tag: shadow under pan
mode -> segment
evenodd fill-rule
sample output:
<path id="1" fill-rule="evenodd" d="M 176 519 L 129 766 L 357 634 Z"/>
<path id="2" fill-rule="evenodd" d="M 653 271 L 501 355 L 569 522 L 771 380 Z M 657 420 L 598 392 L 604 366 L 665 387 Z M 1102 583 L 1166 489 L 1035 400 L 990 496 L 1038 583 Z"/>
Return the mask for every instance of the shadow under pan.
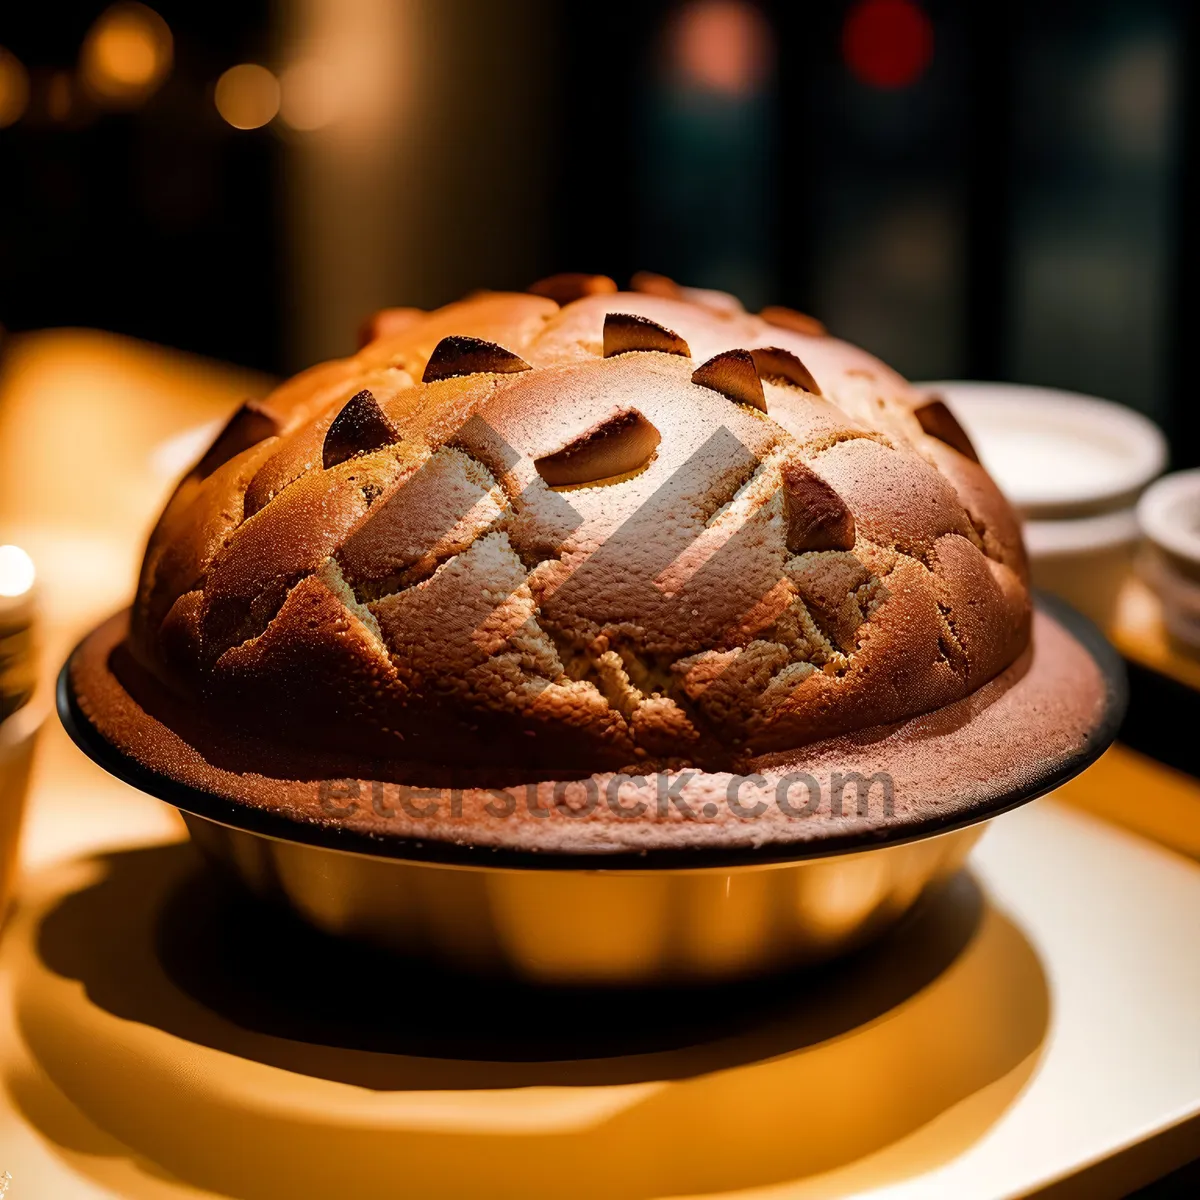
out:
<path id="1" fill-rule="evenodd" d="M 254 904 L 199 869 L 192 850 L 178 845 L 115 854 L 92 862 L 92 878 L 80 886 L 78 873 L 40 908 L 21 913 L 12 934 L 18 1022 L 25 1042 L 50 1080 L 98 1126 L 179 1179 L 250 1200 L 268 1200 L 313 1189 L 368 1198 L 394 1195 L 397 1180 L 420 1196 L 558 1197 L 568 1180 L 574 1196 L 636 1199 L 770 1185 L 831 1170 L 890 1146 L 969 1097 L 971 1115 L 935 1153 L 951 1156 L 998 1116 L 1030 1077 L 1049 1021 L 1049 993 L 1037 956 L 1023 936 L 964 872 L 873 947 L 825 968 L 736 985 L 618 990 L 531 987 L 469 978 L 320 935 L 287 914 Z"/>

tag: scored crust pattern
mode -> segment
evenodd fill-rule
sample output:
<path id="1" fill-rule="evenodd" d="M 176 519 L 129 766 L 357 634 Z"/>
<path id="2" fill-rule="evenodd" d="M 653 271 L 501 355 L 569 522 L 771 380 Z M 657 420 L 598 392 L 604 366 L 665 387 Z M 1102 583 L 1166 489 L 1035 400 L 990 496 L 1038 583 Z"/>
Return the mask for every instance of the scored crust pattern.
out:
<path id="1" fill-rule="evenodd" d="M 356 356 L 310 369 L 240 411 L 172 497 L 149 541 L 134 607 L 130 648 L 142 667 L 226 725 L 312 749 L 463 768 L 509 768 L 549 777 L 686 765 L 734 770 L 758 756 L 943 707 L 978 689 L 1018 658 L 1029 640 L 1030 608 L 1024 555 L 1015 518 L 946 409 L 866 353 L 828 336 L 812 319 L 777 308 L 755 317 L 724 295 L 677 287 L 658 276 L 648 291 L 623 293 L 599 277 L 559 276 L 524 293 L 485 293 L 431 313 L 377 318 L 374 336 Z"/>

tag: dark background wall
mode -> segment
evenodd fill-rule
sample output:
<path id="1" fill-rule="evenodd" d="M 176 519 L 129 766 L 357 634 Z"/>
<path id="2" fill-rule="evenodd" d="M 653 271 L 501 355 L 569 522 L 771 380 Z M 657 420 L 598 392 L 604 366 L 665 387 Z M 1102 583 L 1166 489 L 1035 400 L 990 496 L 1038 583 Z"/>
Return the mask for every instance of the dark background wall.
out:
<path id="1" fill-rule="evenodd" d="M 0 45 L 22 60 L 30 74 L 30 97 L 23 117 L 0 132 L 0 323 L 14 330 L 54 325 L 81 325 L 116 330 L 253 365 L 278 366 L 281 332 L 278 296 L 284 248 L 275 218 L 282 143 L 273 136 L 240 135 L 221 120 L 211 98 L 212 83 L 226 67 L 245 59 L 263 59 L 273 44 L 268 5 L 260 0 L 223 0 L 202 4 L 163 1 L 156 6 L 174 34 L 174 69 L 155 95 L 131 112 L 96 112 L 75 96 L 67 113 L 55 117 L 48 109 L 54 78 L 71 78 L 88 28 L 105 7 L 102 3 L 5 4 L 0 10 Z"/>
<path id="2" fill-rule="evenodd" d="M 155 3 L 173 38 L 173 68 L 158 89 L 123 112 L 90 103 L 78 82 L 80 51 L 104 3 L 3 7 L 0 44 L 25 66 L 30 95 L 19 118 L 0 130 L 0 322 L 14 330 L 69 323 L 107 328 L 281 372 L 350 345 L 354 315 L 386 300 L 435 306 L 473 286 L 518 287 L 557 269 L 584 269 L 625 277 L 639 267 L 738 292 L 751 305 L 780 301 L 808 310 L 917 378 L 1007 378 L 1084 390 L 1135 405 L 1167 425 L 1178 465 L 1200 461 L 1200 433 L 1186 365 L 1193 316 L 1195 84 L 1196 7 L 1179 0 L 972 0 L 823 0 L 819 3 L 736 0 L 591 4 L 414 0 Z M 260 129 L 232 129 L 212 101 L 215 80 L 237 62 L 260 62 L 276 73 L 341 22 L 378 29 L 379 53 L 362 67 L 391 82 L 394 112 L 377 112 L 356 143 L 349 132 L 296 130 L 279 118 Z M 63 79 L 76 90 L 70 112 L 50 111 Z"/>

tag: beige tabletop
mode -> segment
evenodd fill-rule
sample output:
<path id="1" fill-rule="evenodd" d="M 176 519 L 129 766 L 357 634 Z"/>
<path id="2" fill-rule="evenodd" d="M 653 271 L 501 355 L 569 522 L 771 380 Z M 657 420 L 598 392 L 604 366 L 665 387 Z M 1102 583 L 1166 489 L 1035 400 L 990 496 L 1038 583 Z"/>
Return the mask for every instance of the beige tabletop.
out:
<path id="1" fill-rule="evenodd" d="M 1092 770 L 1062 790 L 1066 800 L 1200 860 L 1200 782 L 1194 776 L 1166 767 L 1127 747 L 1119 745 L 1112 748 Z M 1200 657 L 1175 644 L 1166 631 L 1159 598 L 1136 573 L 1130 573 L 1120 594 L 1116 617 L 1106 633 L 1126 660 L 1200 693 Z M 1179 727 L 1180 719 L 1176 717 L 1169 727 Z"/>
<path id="2" fill-rule="evenodd" d="M 132 795 L 115 807 L 105 790 L 87 791 L 106 818 L 91 825 L 91 849 L 126 853 L 54 862 L 46 824 L 32 850 L 44 865 L 30 873 L 0 949 L 0 1166 L 15 1178 L 11 1198 L 232 1196 L 276 1200 L 299 1195 L 393 1197 L 399 1177 L 421 1197 L 639 1197 L 695 1196 L 947 1198 L 1041 1195 L 1115 1197 L 1185 1161 L 1200 1149 L 1200 866 L 1050 800 L 999 819 L 974 854 L 972 872 L 918 923 L 853 966 L 776 998 L 769 1020 L 720 1024 L 695 1046 L 595 1060 L 518 1064 L 370 1051 L 277 1035 L 207 1006 L 158 965 L 150 929 L 159 900 L 187 878 L 193 865 L 154 803 Z M 419 989 L 411 996 L 347 997 L 347 1004 L 394 1004 L 398 1021 L 422 1012 Z M 64 841 L 68 856 L 85 848 L 74 830 Z M 37 796 L 44 819 L 57 808 L 52 795 Z"/>
<path id="3" fill-rule="evenodd" d="M 1114 1198 L 1200 1152 L 1200 865 L 1052 799 L 997 820 L 948 896 L 873 954 L 777 997 L 768 1021 L 715 1022 L 695 1045 L 585 1061 L 515 1064 L 344 1048 L 276 1034 L 206 1005 L 163 969 L 154 950 L 154 915 L 193 870 L 177 817 L 166 807 L 110 779 L 79 755 L 52 723 L 36 763 L 19 904 L 0 942 L 0 1169 L 13 1175 L 7 1199 L 355 1196 L 624 1197 L 696 1196 L 954 1198 L 1046 1195 Z M 0 539 L 22 542 L 38 562 L 47 617 L 48 668 L 89 624 L 127 597 L 148 522 L 188 449 L 186 431 L 215 419 L 262 379 L 97 334 L 48 334 L 16 343 L 0 386 Z M 1075 786 L 1075 799 L 1113 811 L 1151 802 L 1162 779 L 1153 765 L 1116 751 Z M 413 1011 L 413 995 L 347 999 Z"/>
<path id="4" fill-rule="evenodd" d="M 1109 631 L 1110 638 L 1126 658 L 1200 692 L 1200 654 L 1181 646 L 1170 637 L 1163 620 L 1161 602 L 1153 590 L 1136 574 L 1131 574 L 1120 593 L 1116 616 Z"/>

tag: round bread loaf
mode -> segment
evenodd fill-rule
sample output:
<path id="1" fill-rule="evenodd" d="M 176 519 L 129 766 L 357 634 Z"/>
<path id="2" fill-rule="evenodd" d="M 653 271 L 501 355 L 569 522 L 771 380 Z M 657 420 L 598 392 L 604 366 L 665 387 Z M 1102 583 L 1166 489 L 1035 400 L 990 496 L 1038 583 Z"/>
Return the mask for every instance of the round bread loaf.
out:
<path id="1" fill-rule="evenodd" d="M 1030 600 L 1019 526 L 948 410 L 867 353 L 828 336 L 813 319 L 778 307 L 750 316 L 730 297 L 644 277 L 641 291 L 621 292 L 605 277 L 570 275 L 544 281 L 525 294 L 483 293 L 431 313 L 397 309 L 377 316 L 358 355 L 310 369 L 239 411 L 172 497 L 148 543 L 128 643 L 140 670 L 226 728 L 287 745 L 389 763 L 389 778 L 424 764 L 505 778 L 576 778 L 596 772 L 693 766 L 724 771 L 838 734 L 897 721 L 960 701 L 1010 666 L 1030 642 Z"/>

